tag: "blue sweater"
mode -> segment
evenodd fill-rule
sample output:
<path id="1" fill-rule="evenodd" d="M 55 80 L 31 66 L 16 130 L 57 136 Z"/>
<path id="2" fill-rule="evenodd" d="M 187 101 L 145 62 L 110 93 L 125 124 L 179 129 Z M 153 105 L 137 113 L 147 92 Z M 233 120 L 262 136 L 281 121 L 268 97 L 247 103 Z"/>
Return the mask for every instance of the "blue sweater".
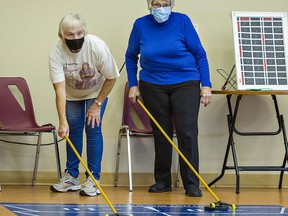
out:
<path id="1" fill-rule="evenodd" d="M 202 86 L 207 86 L 211 87 L 211 83 L 209 73 L 209 67 L 205 51 L 202 45 L 197 33 L 194 28 L 191 21 L 187 15 L 175 12 L 172 12 L 168 20 L 163 23 L 157 23 L 152 15 L 150 14 L 137 19 L 134 24 L 130 36 L 127 50 L 125 55 L 126 59 L 126 66 L 129 84 L 129 86 L 137 86 L 137 81 L 138 61 L 140 56 L 140 62 L 141 70 L 139 76 L 140 80 L 156 84 L 164 85 L 173 84 L 194 80 L 200 81 Z"/>

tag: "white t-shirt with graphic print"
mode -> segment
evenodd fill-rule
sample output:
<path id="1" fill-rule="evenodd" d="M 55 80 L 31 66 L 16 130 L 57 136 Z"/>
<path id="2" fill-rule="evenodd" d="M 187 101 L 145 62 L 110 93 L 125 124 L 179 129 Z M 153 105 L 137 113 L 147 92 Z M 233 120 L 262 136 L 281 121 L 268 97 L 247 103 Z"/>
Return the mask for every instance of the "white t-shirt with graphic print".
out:
<path id="1" fill-rule="evenodd" d="M 52 83 L 61 82 L 65 80 L 66 86 L 66 100 L 79 100 L 95 98 L 97 97 L 103 84 L 106 79 L 113 79 L 120 76 L 116 63 L 108 47 L 105 42 L 96 36 L 89 34 L 85 36 L 83 45 L 81 49 L 78 53 L 72 53 L 68 48 L 66 44 L 61 40 L 59 42 L 52 50 L 49 59 L 49 64 L 50 76 Z"/>

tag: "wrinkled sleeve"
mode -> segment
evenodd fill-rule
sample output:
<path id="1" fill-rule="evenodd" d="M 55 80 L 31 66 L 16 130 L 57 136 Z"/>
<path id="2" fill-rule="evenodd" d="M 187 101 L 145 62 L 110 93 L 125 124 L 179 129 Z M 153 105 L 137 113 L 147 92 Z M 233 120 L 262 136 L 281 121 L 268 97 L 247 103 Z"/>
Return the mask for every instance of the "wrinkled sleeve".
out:
<path id="1" fill-rule="evenodd" d="M 185 20 L 184 27 L 184 31 L 186 42 L 187 47 L 190 52 L 194 55 L 196 62 L 200 75 L 201 81 L 201 85 L 204 86 L 212 87 L 212 84 L 210 80 L 210 74 L 208 61 L 207 57 L 206 52 L 203 47 L 199 37 L 191 21 L 188 16 L 187 16 Z"/>
<path id="2" fill-rule="evenodd" d="M 59 50 L 55 48 L 51 51 L 51 52 L 49 56 L 49 65 L 50 79 L 52 83 L 56 83 L 61 82 L 65 80 L 64 69 L 63 71 L 63 66 L 61 63 L 61 54 Z"/>
<path id="3" fill-rule="evenodd" d="M 126 64 L 127 75 L 128 79 L 129 87 L 136 86 L 138 85 L 137 75 L 138 67 L 138 63 L 140 51 L 140 36 L 138 31 L 137 30 L 136 23 L 134 23 L 129 39 L 128 44 L 128 48 L 127 48 L 125 56 Z"/>
<path id="4" fill-rule="evenodd" d="M 114 58 L 111 53 L 109 48 L 105 42 L 104 41 L 100 42 L 102 43 L 98 42 L 96 52 L 94 52 L 95 58 L 98 59 L 97 64 L 98 62 L 97 68 L 102 75 L 107 79 L 114 79 L 120 76 L 119 71 Z"/>

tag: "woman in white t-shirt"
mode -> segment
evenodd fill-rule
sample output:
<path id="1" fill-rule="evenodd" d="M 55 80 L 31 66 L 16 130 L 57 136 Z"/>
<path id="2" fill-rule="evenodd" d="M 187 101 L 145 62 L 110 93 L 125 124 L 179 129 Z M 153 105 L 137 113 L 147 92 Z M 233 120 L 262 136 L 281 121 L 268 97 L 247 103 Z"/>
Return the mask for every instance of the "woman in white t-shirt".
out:
<path id="1" fill-rule="evenodd" d="M 87 34 L 86 24 L 82 16 L 78 14 L 68 14 L 60 21 L 58 35 L 60 39 L 57 45 L 53 48 L 49 57 L 49 65 L 50 75 L 56 95 L 56 104 L 59 120 L 58 135 L 63 138 L 67 134 L 77 150 L 82 155 L 83 143 L 83 132 L 85 129 L 87 146 L 87 163 L 89 168 L 96 180 L 100 181 L 101 165 L 103 150 L 103 142 L 101 121 L 108 101 L 108 96 L 120 74 L 114 59 L 110 52 L 108 47 L 105 42 L 96 36 Z M 101 193 L 86 172 L 86 180 L 83 189 L 79 181 L 79 160 L 69 145 L 66 143 L 67 158 L 65 175 L 58 183 L 50 186 L 51 191 L 58 192 L 76 191 L 81 189 L 80 195 L 89 196 L 95 196 Z"/>

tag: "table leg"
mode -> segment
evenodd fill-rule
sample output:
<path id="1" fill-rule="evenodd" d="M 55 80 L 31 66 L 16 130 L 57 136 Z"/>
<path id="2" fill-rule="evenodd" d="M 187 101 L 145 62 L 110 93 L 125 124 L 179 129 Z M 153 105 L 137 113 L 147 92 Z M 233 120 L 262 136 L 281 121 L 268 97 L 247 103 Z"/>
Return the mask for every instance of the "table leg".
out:
<path id="1" fill-rule="evenodd" d="M 231 102 L 231 95 L 227 95 L 227 102 L 228 106 L 229 114 L 227 117 L 228 126 L 229 132 L 229 136 L 227 146 L 223 163 L 222 168 L 221 174 L 215 179 L 210 183 L 208 185 L 210 186 L 214 184 L 218 181 L 224 176 L 226 168 L 227 169 L 235 169 L 236 177 L 236 192 L 238 195 L 239 191 L 240 179 L 239 170 L 236 153 L 235 145 L 233 137 L 233 134 L 239 106 L 242 95 L 238 95 L 237 98 L 235 106 L 234 111 L 233 110 Z M 233 167 L 227 166 L 227 163 L 229 155 L 230 147 L 231 147 L 234 165 Z"/>

